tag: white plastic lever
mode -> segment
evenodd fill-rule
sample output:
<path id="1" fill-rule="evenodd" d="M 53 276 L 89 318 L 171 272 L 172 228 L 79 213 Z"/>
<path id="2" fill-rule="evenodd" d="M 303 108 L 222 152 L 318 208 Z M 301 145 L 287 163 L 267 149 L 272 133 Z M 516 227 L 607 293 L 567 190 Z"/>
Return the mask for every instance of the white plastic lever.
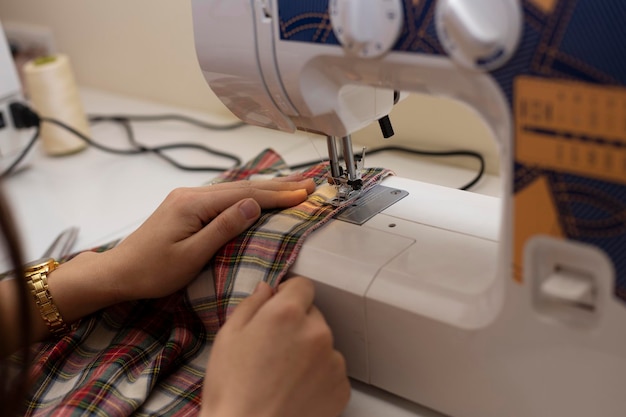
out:
<path id="1" fill-rule="evenodd" d="M 544 280 L 541 285 L 541 291 L 543 296 L 564 303 L 582 306 L 588 308 L 594 308 L 595 290 L 593 282 L 590 276 L 565 269 L 560 269 Z"/>

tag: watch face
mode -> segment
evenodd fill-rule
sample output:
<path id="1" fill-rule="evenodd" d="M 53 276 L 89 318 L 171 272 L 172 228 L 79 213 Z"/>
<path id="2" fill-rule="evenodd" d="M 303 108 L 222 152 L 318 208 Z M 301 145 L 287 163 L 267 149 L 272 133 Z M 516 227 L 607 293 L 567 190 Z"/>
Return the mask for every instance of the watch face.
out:
<path id="1" fill-rule="evenodd" d="M 42 258 L 37 260 L 30 262 L 25 265 L 24 266 L 24 270 L 25 272 L 29 272 L 40 269 L 46 266 L 48 266 L 50 270 L 54 269 L 55 261 L 54 259 L 50 258 Z"/>

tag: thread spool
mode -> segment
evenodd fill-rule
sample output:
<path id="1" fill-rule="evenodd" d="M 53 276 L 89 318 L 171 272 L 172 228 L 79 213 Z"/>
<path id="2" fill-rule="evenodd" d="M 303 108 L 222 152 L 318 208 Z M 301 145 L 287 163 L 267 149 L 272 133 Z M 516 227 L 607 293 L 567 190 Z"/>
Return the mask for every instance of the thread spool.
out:
<path id="1" fill-rule="evenodd" d="M 34 59 L 28 62 L 23 66 L 24 79 L 31 103 L 40 116 L 58 120 L 70 126 L 85 135 L 90 136 L 89 125 L 82 104 L 68 57 L 63 54 Z M 86 143 L 64 128 L 50 123 L 42 123 L 40 134 L 44 151 L 49 155 L 58 156 L 79 152 L 86 147 Z"/>

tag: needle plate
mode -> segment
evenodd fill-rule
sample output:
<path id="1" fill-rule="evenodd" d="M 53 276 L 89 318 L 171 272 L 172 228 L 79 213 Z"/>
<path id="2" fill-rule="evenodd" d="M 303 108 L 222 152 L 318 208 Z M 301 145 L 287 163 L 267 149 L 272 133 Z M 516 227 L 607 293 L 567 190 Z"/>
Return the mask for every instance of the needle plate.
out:
<path id="1" fill-rule="evenodd" d="M 366 193 L 362 195 L 336 216 L 336 219 L 354 224 L 361 225 L 368 221 L 369 219 L 408 195 L 407 191 L 381 185 L 377 185 Z"/>

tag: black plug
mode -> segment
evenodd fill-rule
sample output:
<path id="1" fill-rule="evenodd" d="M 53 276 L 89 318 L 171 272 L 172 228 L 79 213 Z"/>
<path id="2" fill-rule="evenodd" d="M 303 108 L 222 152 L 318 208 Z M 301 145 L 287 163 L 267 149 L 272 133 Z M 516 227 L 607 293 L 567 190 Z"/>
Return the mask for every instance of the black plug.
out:
<path id="1" fill-rule="evenodd" d="M 37 126 L 40 124 L 40 119 L 38 115 L 32 110 L 27 106 L 21 103 L 17 102 L 12 102 L 9 106 L 10 111 L 14 127 L 17 129 L 24 129 Z"/>

